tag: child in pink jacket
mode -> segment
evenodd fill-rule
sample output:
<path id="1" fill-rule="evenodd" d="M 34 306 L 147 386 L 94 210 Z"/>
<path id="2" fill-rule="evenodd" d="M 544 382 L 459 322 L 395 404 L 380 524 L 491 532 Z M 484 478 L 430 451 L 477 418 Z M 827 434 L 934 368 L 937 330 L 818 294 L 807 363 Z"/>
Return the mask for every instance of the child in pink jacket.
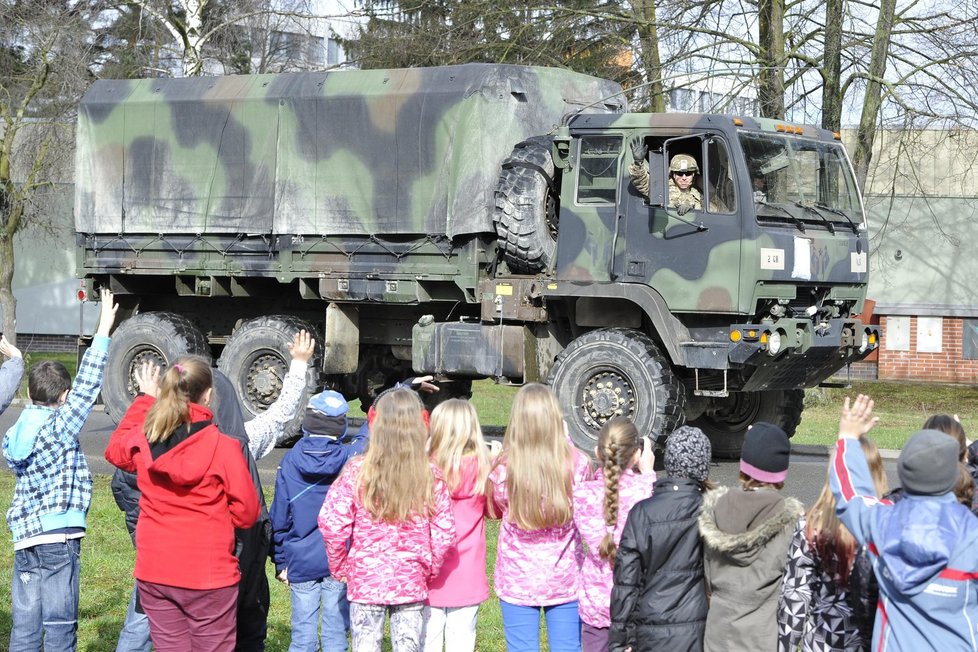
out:
<path id="1" fill-rule="evenodd" d="M 600 465 L 593 479 L 579 484 L 574 488 L 574 522 L 588 549 L 582 568 L 579 592 L 579 611 L 582 622 L 582 652 L 607 652 L 610 621 L 610 602 L 613 585 L 613 570 L 618 544 L 629 512 L 636 503 L 651 496 L 656 476 L 653 470 L 654 458 L 651 441 L 642 439 L 632 421 L 624 417 L 617 417 L 606 422 L 600 432 L 595 453 Z"/>
<path id="2" fill-rule="evenodd" d="M 430 456 L 442 473 L 449 488 L 458 543 L 447 552 L 440 574 L 430 582 L 425 610 L 425 652 L 471 652 L 475 649 L 477 616 L 480 604 L 488 598 L 489 590 L 486 568 L 486 536 L 485 532 L 486 480 L 491 464 L 491 456 L 484 440 L 475 408 L 467 400 L 451 399 L 438 405 L 431 413 Z"/>
<path id="3" fill-rule="evenodd" d="M 355 652 L 382 650 L 385 614 L 390 611 L 391 642 L 394 652 L 416 651 L 420 646 L 423 630 L 423 602 L 427 597 L 429 581 L 438 575 L 447 552 L 455 544 L 455 528 L 448 491 L 436 467 L 429 462 L 426 448 L 427 434 L 420 399 L 409 389 L 397 389 L 382 396 L 377 402 L 366 455 L 352 458 L 332 487 L 317 520 L 325 542 L 329 567 L 334 577 L 348 584 L 352 644 Z"/>
<path id="4" fill-rule="evenodd" d="M 572 488 L 590 476 L 589 460 L 569 442 L 560 406 L 552 392 L 544 385 L 533 383 L 523 387 L 515 397 L 500 456 L 489 477 L 495 513 L 501 516 L 495 571 L 495 590 L 500 599 L 504 632 L 508 652 L 536 652 L 539 648 L 540 610 L 545 614 L 550 652 L 580 652 L 580 622 L 577 598 L 579 574 L 583 558 L 583 546 L 572 519 Z"/>

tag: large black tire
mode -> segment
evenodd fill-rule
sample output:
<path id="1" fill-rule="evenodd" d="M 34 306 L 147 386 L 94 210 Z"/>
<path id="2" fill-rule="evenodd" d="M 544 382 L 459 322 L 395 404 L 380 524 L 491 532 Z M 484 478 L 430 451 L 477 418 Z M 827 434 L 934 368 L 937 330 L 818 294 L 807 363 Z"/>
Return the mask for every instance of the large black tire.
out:
<path id="1" fill-rule="evenodd" d="M 134 315 L 120 324 L 113 334 L 110 343 L 102 390 L 102 399 L 107 413 L 116 423 L 120 420 L 131 403 L 137 391 L 134 371 L 145 361 L 150 360 L 164 368 L 182 356 L 199 355 L 210 361 L 211 355 L 207 340 L 198 328 L 189 320 L 181 315 L 165 312 L 150 312 Z"/>
<path id="2" fill-rule="evenodd" d="M 229 378 L 239 398 L 245 421 L 263 412 L 279 397 L 284 379 L 288 372 L 291 360 L 288 346 L 298 331 L 305 330 L 313 335 L 316 340 L 315 352 L 306 372 L 306 385 L 295 416 L 286 427 L 286 433 L 293 439 L 301 435 L 300 428 L 308 398 L 321 388 L 322 339 L 311 325 L 295 317 L 278 315 L 254 318 L 239 325 L 228 340 L 218 362 L 219 369 Z"/>
<path id="3" fill-rule="evenodd" d="M 714 457 L 726 459 L 735 459 L 739 457 L 748 426 L 758 421 L 762 421 L 778 425 L 791 437 L 799 424 L 804 405 L 804 390 L 771 390 L 756 392 L 734 392 L 727 397 L 710 399 L 709 405 L 702 415 L 689 424 L 701 428 L 711 441 Z"/>
<path id="4" fill-rule="evenodd" d="M 642 332 L 618 328 L 609 328 L 589 332 L 577 338 L 557 357 L 548 381 L 565 411 L 571 438 L 582 451 L 592 456 L 599 430 L 609 418 L 625 415 L 633 421 L 641 434 L 660 442 L 681 423 L 685 401 L 685 392 L 682 383 L 674 374 L 667 360 L 653 340 Z"/>
<path id="5" fill-rule="evenodd" d="M 558 195 L 551 188 L 541 170 L 556 184 L 555 169 L 551 153 L 552 140 L 548 137 L 534 137 L 517 144 L 510 156 L 505 160 L 494 195 L 495 206 L 493 216 L 499 247 L 510 269 L 517 273 L 533 273 L 547 269 L 552 263 L 555 255 L 558 220 Z"/>

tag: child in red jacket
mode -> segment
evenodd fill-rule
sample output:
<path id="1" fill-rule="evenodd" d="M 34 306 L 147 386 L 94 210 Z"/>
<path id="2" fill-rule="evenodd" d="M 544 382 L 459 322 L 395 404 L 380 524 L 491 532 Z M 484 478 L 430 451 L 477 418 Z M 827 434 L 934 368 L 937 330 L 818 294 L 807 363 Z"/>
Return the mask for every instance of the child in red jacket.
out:
<path id="1" fill-rule="evenodd" d="M 326 546 L 329 567 L 333 576 L 346 583 L 350 609 L 352 647 L 359 652 L 382 649 L 385 613 L 390 612 L 391 641 L 394 652 L 420 649 L 423 626 L 423 603 L 428 594 L 428 583 L 438 575 L 447 552 L 455 543 L 455 528 L 449 493 L 435 465 L 429 461 L 426 446 L 428 434 L 419 397 L 407 388 L 385 393 L 376 403 L 375 418 L 370 427 L 370 441 L 366 454 L 349 460 L 339 478 L 334 482 L 317 520 Z"/>
<path id="2" fill-rule="evenodd" d="M 140 515 L 136 528 L 136 554 L 135 571 L 139 601 L 149 620 L 152 641 L 157 652 L 196 650 L 232 651 L 235 647 L 236 613 L 239 573 L 237 560 L 234 555 L 234 528 L 249 528 L 260 514 L 258 497 L 238 441 L 220 433 L 211 421 L 212 374 L 209 363 L 198 357 L 182 357 L 163 376 L 158 399 L 139 394 L 113 434 L 104 454 L 107 460 L 119 468 L 136 474 L 140 498 Z M 148 363 L 137 371 L 137 381 L 142 387 L 159 372 L 156 366 Z"/>

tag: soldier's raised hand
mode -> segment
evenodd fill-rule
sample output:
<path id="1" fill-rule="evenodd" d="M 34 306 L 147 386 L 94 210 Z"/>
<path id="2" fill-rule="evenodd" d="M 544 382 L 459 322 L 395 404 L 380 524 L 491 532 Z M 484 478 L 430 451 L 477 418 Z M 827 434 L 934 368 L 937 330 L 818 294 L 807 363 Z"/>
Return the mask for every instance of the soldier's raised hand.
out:
<path id="1" fill-rule="evenodd" d="M 677 204 L 676 211 L 681 216 L 689 212 L 691 205 L 687 203 Z"/>
<path id="2" fill-rule="evenodd" d="M 640 164 L 646 160 L 648 153 L 648 147 L 643 137 L 637 137 L 632 140 L 630 145 L 633 157 L 636 164 Z"/>

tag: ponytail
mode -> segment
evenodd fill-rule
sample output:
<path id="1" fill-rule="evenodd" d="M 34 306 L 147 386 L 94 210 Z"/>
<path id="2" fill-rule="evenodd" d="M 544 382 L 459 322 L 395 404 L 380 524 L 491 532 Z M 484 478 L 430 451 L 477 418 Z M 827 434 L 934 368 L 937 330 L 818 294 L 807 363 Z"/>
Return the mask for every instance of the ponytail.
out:
<path id="1" fill-rule="evenodd" d="M 196 356 L 179 358 L 162 376 L 159 396 L 148 412 L 144 424 L 144 430 L 149 444 L 165 441 L 183 424 L 189 425 L 191 421 L 190 410 L 190 402 L 199 402 L 204 393 L 211 388 L 213 382 L 210 366 L 204 359 Z"/>
<path id="2" fill-rule="evenodd" d="M 602 463 L 605 487 L 603 516 L 607 532 L 598 547 L 599 556 L 614 565 L 618 548 L 613 536 L 618 523 L 619 513 L 619 484 L 622 473 L 640 448 L 640 439 L 637 429 L 628 418 L 617 417 L 607 421 L 599 434 L 599 459 Z"/>

